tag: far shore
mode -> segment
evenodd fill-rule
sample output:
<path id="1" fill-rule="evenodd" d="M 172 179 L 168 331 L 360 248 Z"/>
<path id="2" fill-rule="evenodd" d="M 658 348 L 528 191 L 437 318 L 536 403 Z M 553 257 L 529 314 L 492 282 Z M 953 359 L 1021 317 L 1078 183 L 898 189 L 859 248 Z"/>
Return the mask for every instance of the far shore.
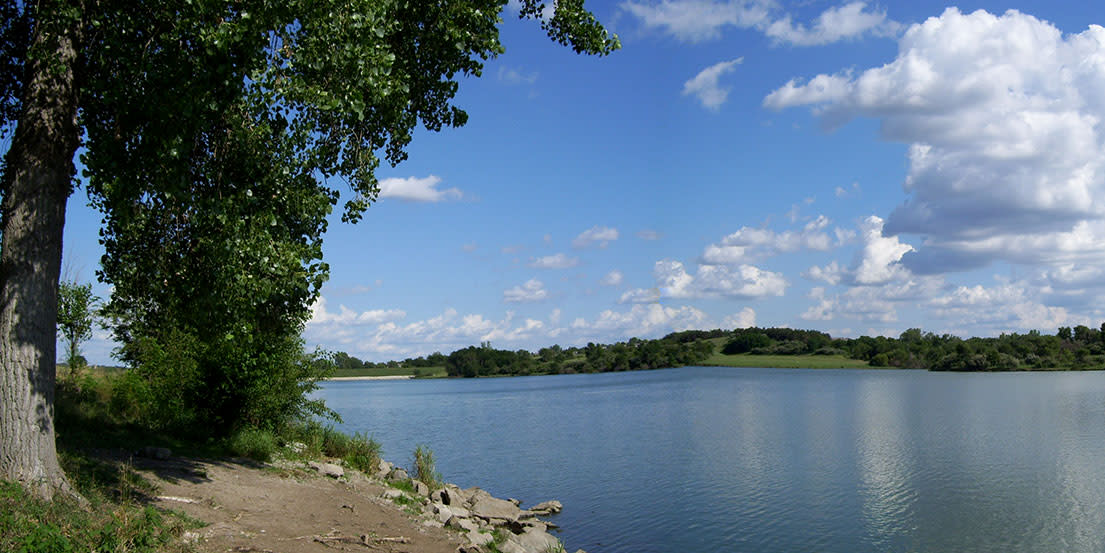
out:
<path id="1" fill-rule="evenodd" d="M 406 380 L 413 379 L 414 375 L 388 375 L 386 376 L 359 376 L 337 377 L 331 377 L 324 380 L 329 381 L 357 381 L 380 380 Z"/>

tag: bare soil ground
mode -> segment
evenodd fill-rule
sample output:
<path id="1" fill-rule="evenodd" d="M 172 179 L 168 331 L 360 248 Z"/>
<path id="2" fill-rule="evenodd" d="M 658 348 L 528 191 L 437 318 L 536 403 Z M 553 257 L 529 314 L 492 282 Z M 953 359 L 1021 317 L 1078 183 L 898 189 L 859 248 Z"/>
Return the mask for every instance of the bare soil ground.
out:
<path id="1" fill-rule="evenodd" d="M 158 490 L 150 502 L 159 507 L 176 510 L 208 523 L 206 527 L 191 531 L 184 538 L 196 541 L 198 551 L 210 553 L 332 553 L 336 551 L 403 553 L 455 553 L 462 540 L 455 532 L 445 529 L 428 527 L 397 505 L 379 497 L 385 487 L 349 470 L 345 478 L 336 480 L 290 464 L 279 468 L 268 467 L 245 460 L 213 461 L 172 458 L 165 460 L 133 459 L 134 469 L 157 485 Z"/>

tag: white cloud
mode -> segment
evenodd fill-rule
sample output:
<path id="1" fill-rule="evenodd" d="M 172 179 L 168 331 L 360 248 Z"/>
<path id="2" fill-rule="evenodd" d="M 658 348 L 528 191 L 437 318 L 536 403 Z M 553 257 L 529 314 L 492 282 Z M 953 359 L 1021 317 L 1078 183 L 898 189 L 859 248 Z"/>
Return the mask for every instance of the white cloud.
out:
<path id="1" fill-rule="evenodd" d="M 840 186 L 835 187 L 834 191 L 834 195 L 839 198 L 847 197 L 856 194 L 860 193 L 860 186 L 858 182 L 854 182 L 847 188 Z"/>
<path id="2" fill-rule="evenodd" d="M 657 28 L 684 42 L 698 42 L 719 38 L 721 34 L 721 29 L 727 26 L 742 28 L 749 28 L 766 25 L 769 20 L 768 2 L 753 0 L 746 1 L 738 0 L 719 2 L 708 0 L 663 0 L 659 3 L 625 2 L 620 5 L 622 9 L 636 16 L 646 28 Z"/>
<path id="3" fill-rule="evenodd" d="M 622 272 L 618 270 L 612 270 L 600 280 L 600 285 L 609 286 L 618 286 L 622 284 L 624 279 L 624 276 Z"/>
<path id="4" fill-rule="evenodd" d="M 748 328 L 756 326 L 756 313 L 751 307 L 746 307 L 737 313 L 726 317 L 722 323 L 722 328 L 729 329 Z"/>
<path id="5" fill-rule="evenodd" d="M 791 16 L 783 11 L 779 3 L 771 0 L 663 0 L 659 2 L 622 2 L 621 8 L 637 17 L 645 28 L 660 30 L 682 41 L 694 43 L 720 38 L 724 28 L 731 27 L 742 29 L 756 29 L 777 42 L 798 46 L 810 46 L 857 38 L 865 35 L 892 36 L 900 26 L 887 18 L 886 13 L 868 10 L 865 2 L 853 2 L 826 10 L 815 19 L 810 27 L 800 23 L 794 23 Z"/>
<path id="6" fill-rule="evenodd" d="M 810 280 L 821 281 L 831 285 L 836 285 L 841 283 L 846 275 L 846 270 L 834 260 L 828 265 L 823 267 L 813 266 L 801 275 Z"/>
<path id="7" fill-rule="evenodd" d="M 690 306 L 668 307 L 655 304 L 635 305 L 626 311 L 607 310 L 602 312 L 590 323 L 580 318 L 572 322 L 572 330 L 581 335 L 592 336 L 596 335 L 622 337 L 635 336 L 645 338 L 657 337 L 672 332 L 705 327 L 710 318 L 703 312 Z"/>
<path id="8" fill-rule="evenodd" d="M 647 229 L 637 231 L 636 236 L 640 239 L 648 241 L 653 241 L 661 239 L 661 235 L 658 231 Z"/>
<path id="9" fill-rule="evenodd" d="M 949 294 L 934 298 L 930 302 L 933 316 L 954 321 L 958 325 L 966 324 L 992 331 L 1004 332 L 1012 329 L 1037 329 L 1053 332 L 1058 326 L 1083 324 L 1090 325 L 1094 324 L 1088 317 L 1075 315 L 1062 306 L 1048 306 L 1040 301 L 1041 291 L 1023 282 L 1005 282 L 992 287 L 976 286 L 960 286 Z"/>
<path id="10" fill-rule="evenodd" d="M 661 296 L 658 288 L 652 288 L 650 289 L 635 289 L 624 292 L 619 299 L 619 303 L 654 303 L 660 300 Z"/>
<path id="11" fill-rule="evenodd" d="M 539 77 L 538 72 L 526 73 L 518 69 L 505 66 L 500 66 L 496 77 L 502 82 L 513 85 L 534 85 Z"/>
<path id="12" fill-rule="evenodd" d="M 764 31 L 766 35 L 776 40 L 798 46 L 808 46 L 821 45 L 849 39 L 854 39 L 869 34 L 880 36 L 891 36 L 898 31 L 900 25 L 887 19 L 886 12 L 867 11 L 866 2 L 852 2 L 842 6 L 828 9 L 819 15 L 809 29 L 805 25 L 793 23 L 788 15 L 768 25 Z"/>
<path id="13" fill-rule="evenodd" d="M 860 284 L 877 284 L 886 282 L 902 275 L 905 269 L 898 263 L 905 253 L 913 250 L 912 246 L 900 242 L 897 236 L 883 237 L 884 221 L 876 216 L 868 216 L 860 226 L 862 238 L 864 244 L 858 265 L 853 272 L 855 281 Z"/>
<path id="14" fill-rule="evenodd" d="M 570 257 L 563 253 L 556 254 L 532 259 L 528 266 L 535 268 L 550 269 L 562 269 L 574 267 L 579 264 L 579 259 L 575 257 Z"/>
<path id="15" fill-rule="evenodd" d="M 609 242 L 619 239 L 619 233 L 617 229 L 603 226 L 596 226 L 583 232 L 574 239 L 572 243 L 573 247 L 578 249 L 585 248 L 597 243 L 600 248 L 604 248 L 608 246 Z"/>
<path id="16" fill-rule="evenodd" d="M 919 276 L 902 273 L 899 280 L 873 285 L 861 285 L 850 288 L 839 294 L 829 295 L 824 287 L 814 287 L 808 296 L 817 302 L 799 316 L 805 320 L 827 321 L 842 318 L 872 322 L 889 323 L 898 321 L 898 308 L 915 308 L 926 305 L 944 289 L 945 284 L 941 277 Z"/>
<path id="17" fill-rule="evenodd" d="M 778 273 L 763 270 L 751 265 L 744 264 L 731 269 L 727 266 L 719 265 L 700 265 L 696 274 L 692 275 L 688 273 L 681 262 L 670 260 L 661 260 L 654 265 L 654 275 L 657 285 L 656 289 L 661 297 L 681 299 L 720 297 L 755 298 L 770 296 L 782 296 L 787 285 L 785 279 Z M 624 293 L 621 302 L 642 302 L 656 294 L 652 290 L 638 289 Z"/>
<path id="18" fill-rule="evenodd" d="M 805 83 L 794 79 L 765 97 L 764 105 L 777 109 L 808 104 L 827 126 L 834 127 L 860 116 L 879 119 L 883 138 L 909 144 L 906 190 L 911 196 L 886 219 L 887 234 L 916 234 L 926 237 L 916 251 L 906 254 L 901 262 L 915 272 L 931 273 L 980 267 L 999 259 L 1016 262 L 1058 263 L 1105 254 L 1105 155 L 1105 28 L 1095 25 L 1078 34 L 1065 35 L 1050 23 L 1012 10 L 998 16 L 980 10 L 966 15 L 951 7 L 940 16 L 910 27 L 900 39 L 898 57 L 888 64 L 855 73 L 820 74 Z"/>
<path id="19" fill-rule="evenodd" d="M 733 264 L 751 261 L 760 258 L 803 250 L 826 251 L 832 248 L 832 240 L 825 230 L 831 222 L 824 214 L 805 224 L 801 231 L 786 231 L 778 233 L 770 229 L 743 227 L 722 239 L 720 243 L 708 245 L 702 256 L 702 262 L 706 264 Z"/>
<path id="20" fill-rule="evenodd" d="M 543 300 L 547 298 L 548 294 L 542 282 L 536 279 L 531 279 L 524 284 L 505 290 L 503 294 L 504 301 L 509 303 L 530 302 L 534 302 Z"/>
<path id="21" fill-rule="evenodd" d="M 732 60 L 717 63 L 700 71 L 696 76 L 684 83 L 682 94 L 685 96 L 694 95 L 705 108 L 717 111 L 727 99 L 730 89 L 722 87 L 719 82 L 722 76 L 733 71 L 737 65 L 743 62 L 743 58 L 737 58 Z"/>
<path id="22" fill-rule="evenodd" d="M 390 198 L 418 202 L 437 202 L 449 200 L 459 200 L 462 196 L 462 192 L 456 188 L 450 188 L 442 190 L 436 187 L 442 180 L 438 177 L 433 175 L 423 178 L 412 177 L 406 178 L 387 178 L 379 181 L 379 199 Z"/>
<path id="23" fill-rule="evenodd" d="M 357 312 L 348 308 L 344 305 L 339 305 L 338 312 L 330 312 L 327 307 L 328 303 L 326 297 L 320 296 L 311 307 L 311 317 L 307 324 L 317 325 L 326 324 L 361 325 L 369 325 L 402 319 L 406 317 L 406 312 L 398 309 L 372 310 Z"/>

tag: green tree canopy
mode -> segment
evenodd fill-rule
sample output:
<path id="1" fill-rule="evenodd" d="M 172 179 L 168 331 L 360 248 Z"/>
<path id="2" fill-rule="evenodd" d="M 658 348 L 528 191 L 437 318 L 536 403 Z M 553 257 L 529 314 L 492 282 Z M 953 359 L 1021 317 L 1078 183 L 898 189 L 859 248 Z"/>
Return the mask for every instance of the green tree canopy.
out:
<path id="1" fill-rule="evenodd" d="M 65 203 L 72 190 L 73 156 L 83 138 L 88 194 L 105 216 L 103 278 L 116 286 L 108 308 L 132 359 L 195 361 L 203 383 L 205 362 L 228 353 L 248 369 L 225 371 L 215 382 L 226 405 L 234 404 L 233 387 L 276 386 L 271 379 L 240 376 L 269 371 L 264 347 L 288 353 L 327 272 L 319 246 L 327 214 L 343 191 L 328 187 L 332 176 L 349 185 L 342 219 L 355 222 L 378 193 L 375 172 L 381 162 L 400 163 L 417 125 L 433 131 L 464 124 L 468 115 L 453 103 L 461 76 L 480 76 L 484 61 L 503 52 L 497 29 L 506 0 L 412 2 L 392 0 L 182 1 L 159 3 L 0 0 L 0 128 L 13 132 L 2 181 L 4 227 L 0 261 L 4 297 L 0 307 L 0 388 L 20 399 L 0 407 L 9 410 L 30 406 L 36 413 L 0 413 L 0 420 L 25 422 L 0 425 L 0 477 L 33 483 L 42 496 L 67 487 L 54 453 L 52 424 L 54 335 Z M 552 39 L 582 53 L 607 54 L 619 45 L 577 0 L 560 0 L 548 19 L 536 0 L 522 0 L 521 18 L 535 18 Z M 263 413 L 277 407 L 261 405 L 247 412 Z M 294 372 L 276 382 L 293 382 L 299 375 Z M 244 415 L 220 409 L 219 418 Z M 273 336 L 286 340 L 262 346 Z"/>

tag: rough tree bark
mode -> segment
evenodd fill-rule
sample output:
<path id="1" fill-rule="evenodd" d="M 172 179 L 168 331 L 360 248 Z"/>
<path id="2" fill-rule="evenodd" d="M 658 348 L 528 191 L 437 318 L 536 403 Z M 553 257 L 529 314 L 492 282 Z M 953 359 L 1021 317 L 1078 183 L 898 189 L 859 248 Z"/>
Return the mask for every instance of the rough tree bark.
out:
<path id="1" fill-rule="evenodd" d="M 39 25 L 32 44 L 42 55 L 28 61 L 21 113 L 5 162 L 2 243 L 0 247 L 0 478 L 21 482 L 42 498 L 51 498 L 56 493 L 74 494 L 59 465 L 55 449 L 54 418 L 57 289 L 60 272 L 65 207 L 75 169 L 72 161 L 79 141 L 77 118 L 77 92 L 74 71 L 77 60 L 77 21 L 61 26 Z"/>

